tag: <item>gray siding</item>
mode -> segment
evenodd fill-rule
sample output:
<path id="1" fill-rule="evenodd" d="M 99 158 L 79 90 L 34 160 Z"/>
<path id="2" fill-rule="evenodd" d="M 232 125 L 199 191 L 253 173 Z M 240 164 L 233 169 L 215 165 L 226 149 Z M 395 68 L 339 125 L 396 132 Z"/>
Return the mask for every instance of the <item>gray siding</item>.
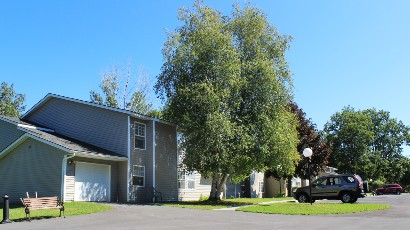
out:
<path id="1" fill-rule="evenodd" d="M 55 132 L 105 149 L 127 156 L 127 115 L 109 110 L 86 105 L 57 98 L 52 98 L 29 116 L 24 118 L 30 122 L 50 128 L 55 130 Z"/>
<path id="2" fill-rule="evenodd" d="M 147 122 L 133 118 L 130 120 L 131 124 L 130 134 L 131 140 L 130 173 L 130 191 L 131 197 L 130 201 L 135 202 L 152 202 L 153 198 L 153 121 Z M 155 183 L 156 190 L 162 194 L 164 201 L 176 201 L 178 196 L 177 181 L 177 154 L 176 131 L 176 127 L 171 125 L 155 122 L 155 145 L 156 143 L 155 154 L 156 161 L 155 168 L 156 168 Z M 135 140 L 135 122 L 144 123 L 146 126 L 146 150 L 134 149 Z M 145 166 L 145 187 L 132 186 L 132 169 L 133 165 Z"/>
<path id="3" fill-rule="evenodd" d="M 152 166 L 152 154 L 153 150 L 152 146 L 153 140 L 152 142 L 153 131 L 152 129 L 153 125 L 152 121 L 149 122 L 133 118 L 131 118 L 130 121 L 131 125 L 130 132 L 131 143 L 130 164 L 130 188 L 129 186 L 131 196 L 130 201 L 133 202 L 147 202 L 152 201 L 152 187 L 153 189 L 152 178 L 153 173 Z M 141 123 L 146 125 L 145 146 L 145 150 L 135 148 L 135 122 Z M 141 187 L 133 186 L 132 181 L 132 173 L 134 165 L 145 166 L 145 186 Z"/>
<path id="4" fill-rule="evenodd" d="M 8 194 L 10 197 L 10 202 L 13 203 L 20 202 L 19 198 L 26 197 L 26 192 L 32 193 L 37 192 L 39 197 L 52 196 L 61 196 L 62 162 L 64 156 L 64 152 L 60 150 L 35 140 L 29 138 L 0 160 L 0 173 L 1 177 L 0 184 L 0 194 Z"/>
<path id="5" fill-rule="evenodd" d="M 156 185 L 157 191 L 161 192 L 163 197 L 163 201 L 176 201 L 178 198 L 177 173 L 177 147 L 176 126 L 167 125 L 165 124 L 156 122 Z"/>
<path id="6" fill-rule="evenodd" d="M 124 164 L 119 164 L 122 162 L 99 160 L 79 157 L 69 158 L 69 161 L 73 161 L 72 165 L 67 163 L 66 180 L 65 201 L 73 201 L 74 197 L 75 169 L 76 162 L 82 162 L 111 165 L 111 185 L 110 189 L 111 197 L 110 196 L 111 202 L 126 202 L 126 196 L 124 196 L 125 191 L 121 190 L 124 188 L 120 184 L 125 182 L 121 182 L 122 178 L 126 178 L 126 174 L 123 174 L 124 170 L 121 170 L 120 166 L 124 166 Z"/>
<path id="7" fill-rule="evenodd" d="M 0 120 L 0 152 L 6 148 L 12 143 L 16 140 L 22 135 L 25 133 L 17 129 L 17 125 L 16 125 Z"/>
<path id="8" fill-rule="evenodd" d="M 244 186 L 245 186 L 243 182 L 242 183 L 238 183 L 232 182 L 229 178 L 226 183 L 226 198 L 230 198 L 232 197 L 237 198 L 244 197 L 244 190 L 243 192 Z"/>
<path id="9" fill-rule="evenodd" d="M 118 191 L 118 197 L 120 202 L 127 202 L 127 188 L 128 183 L 127 179 L 128 171 L 128 161 L 122 161 L 117 163 L 118 165 L 118 186 L 119 184 Z"/>
<path id="10" fill-rule="evenodd" d="M 203 177 L 199 173 L 195 173 L 195 189 L 179 189 L 178 199 L 181 201 L 187 201 L 198 200 L 202 197 L 209 197 L 211 188 L 211 185 L 212 181 Z"/>

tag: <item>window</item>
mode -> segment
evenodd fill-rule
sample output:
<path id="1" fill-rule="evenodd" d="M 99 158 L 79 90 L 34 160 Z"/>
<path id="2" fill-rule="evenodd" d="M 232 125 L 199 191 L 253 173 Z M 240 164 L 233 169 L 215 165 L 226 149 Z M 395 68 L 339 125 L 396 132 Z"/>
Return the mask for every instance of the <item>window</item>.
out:
<path id="1" fill-rule="evenodd" d="M 326 185 L 327 181 L 327 178 L 323 177 L 321 178 L 320 178 L 313 182 L 312 184 L 317 186 L 322 185 Z"/>
<path id="2" fill-rule="evenodd" d="M 178 169 L 178 188 L 181 189 L 185 189 L 186 179 L 185 173 L 182 170 Z"/>
<path id="3" fill-rule="evenodd" d="M 134 186 L 140 187 L 144 187 L 145 185 L 145 166 L 134 165 L 133 167 L 133 171 L 132 176 L 133 176 L 132 181 Z"/>
<path id="4" fill-rule="evenodd" d="M 138 149 L 145 149 L 145 141 L 146 129 L 146 125 L 142 123 L 138 123 L 136 122 L 134 123 L 135 135 L 135 148 Z"/>
<path id="5" fill-rule="evenodd" d="M 354 177 L 350 176 L 343 176 L 344 180 L 348 183 L 355 183 L 355 181 Z"/>
<path id="6" fill-rule="evenodd" d="M 195 172 L 188 173 L 188 174 L 179 169 L 178 172 L 178 188 L 181 189 L 185 189 L 194 190 L 195 188 Z"/>
<path id="7" fill-rule="evenodd" d="M 263 193 L 264 191 L 264 182 L 259 182 L 259 193 Z"/>
<path id="8" fill-rule="evenodd" d="M 187 185 L 186 189 L 195 189 L 195 174 L 196 173 L 192 172 L 188 174 L 187 174 L 186 178 L 187 182 Z"/>
<path id="9" fill-rule="evenodd" d="M 295 187 L 301 187 L 301 182 L 297 181 L 295 185 Z"/>

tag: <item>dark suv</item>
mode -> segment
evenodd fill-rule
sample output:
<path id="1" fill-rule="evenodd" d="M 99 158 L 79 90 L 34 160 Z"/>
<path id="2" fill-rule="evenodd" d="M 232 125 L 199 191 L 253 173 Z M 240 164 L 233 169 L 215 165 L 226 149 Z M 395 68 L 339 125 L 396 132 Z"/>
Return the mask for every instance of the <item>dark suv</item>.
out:
<path id="1" fill-rule="evenodd" d="M 377 195 L 388 194 L 395 194 L 400 195 L 403 191 L 402 187 L 398 184 L 386 184 L 381 188 L 377 188 L 375 191 L 375 192 Z"/>
<path id="2" fill-rule="evenodd" d="M 340 199 L 344 203 L 352 203 L 356 202 L 358 198 L 365 197 L 363 186 L 363 182 L 360 176 L 353 174 L 336 174 L 338 175 L 333 175 L 321 177 L 312 182 L 311 186 L 312 194 L 310 197 L 310 191 L 309 186 L 301 187 L 296 190 L 293 195 L 296 200 L 300 203 L 310 202 L 312 197 L 312 202 L 321 199 L 336 200 Z"/>

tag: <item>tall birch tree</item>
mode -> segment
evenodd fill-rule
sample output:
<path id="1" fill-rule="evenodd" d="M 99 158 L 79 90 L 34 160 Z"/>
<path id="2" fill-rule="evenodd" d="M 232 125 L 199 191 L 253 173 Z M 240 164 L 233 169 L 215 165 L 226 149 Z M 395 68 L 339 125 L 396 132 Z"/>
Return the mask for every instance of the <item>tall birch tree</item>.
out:
<path id="1" fill-rule="evenodd" d="M 237 181 L 248 177 L 252 171 L 262 171 L 279 166 L 284 173 L 292 173 L 299 158 L 296 149 L 298 139 L 296 129 L 297 122 L 289 107 L 289 103 L 292 99 L 292 83 L 290 71 L 285 56 L 291 38 L 279 34 L 261 10 L 247 6 L 242 9 L 236 5 L 231 15 L 227 16 L 197 1 L 192 9 L 184 8 L 179 10 L 179 16 L 182 26 L 169 33 L 163 48 L 164 62 L 156 86 L 156 91 L 166 104 L 164 115 L 167 119 L 177 124 L 182 134 L 182 147 L 185 151 L 184 166 L 189 171 L 197 171 L 203 174 L 212 176 L 212 188 L 209 199 L 216 200 L 220 198 L 221 192 L 228 177 Z"/>

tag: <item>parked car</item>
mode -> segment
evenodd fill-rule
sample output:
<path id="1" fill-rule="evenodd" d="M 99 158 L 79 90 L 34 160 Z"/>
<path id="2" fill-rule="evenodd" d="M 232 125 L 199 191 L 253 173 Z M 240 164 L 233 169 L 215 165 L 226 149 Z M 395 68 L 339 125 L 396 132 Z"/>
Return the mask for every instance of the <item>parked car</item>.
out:
<path id="1" fill-rule="evenodd" d="M 381 188 L 377 188 L 375 191 L 376 195 L 389 194 L 395 194 L 399 195 L 403 192 L 404 192 L 402 187 L 398 184 L 386 184 Z"/>
<path id="2" fill-rule="evenodd" d="M 311 186 L 312 196 L 310 194 L 310 190 L 309 186 L 299 187 L 293 194 L 294 197 L 299 203 L 303 203 L 317 200 L 321 199 L 336 200 L 340 200 L 344 203 L 352 203 L 356 202 L 360 198 L 365 197 L 365 194 L 363 184 L 364 183 L 360 176 L 353 174 L 335 174 L 337 175 L 332 175 L 321 177 L 312 182 L 310 186 Z"/>

